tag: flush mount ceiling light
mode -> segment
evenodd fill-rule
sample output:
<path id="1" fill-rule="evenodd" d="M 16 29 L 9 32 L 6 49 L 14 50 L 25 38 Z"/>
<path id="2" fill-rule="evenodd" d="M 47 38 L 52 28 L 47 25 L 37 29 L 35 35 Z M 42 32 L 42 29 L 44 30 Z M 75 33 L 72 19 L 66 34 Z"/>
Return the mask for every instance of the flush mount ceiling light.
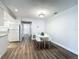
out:
<path id="1" fill-rule="evenodd" d="M 45 17 L 45 14 L 41 13 L 42 14 L 39 14 L 40 19 L 41 18 Z"/>
<path id="2" fill-rule="evenodd" d="M 47 16 L 48 15 L 48 11 L 46 10 L 39 10 L 38 9 L 37 14 L 40 18 L 43 18 Z"/>
<path id="3" fill-rule="evenodd" d="M 15 9 L 15 12 L 18 12 L 18 9 Z"/>

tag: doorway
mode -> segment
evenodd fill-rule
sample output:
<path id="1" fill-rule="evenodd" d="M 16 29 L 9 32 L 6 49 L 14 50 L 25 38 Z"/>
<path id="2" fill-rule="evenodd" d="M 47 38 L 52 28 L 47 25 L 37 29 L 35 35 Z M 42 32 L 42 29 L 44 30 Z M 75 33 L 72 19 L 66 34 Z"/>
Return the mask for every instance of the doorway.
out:
<path id="1" fill-rule="evenodd" d="M 31 38 L 31 26 L 32 22 L 21 21 L 23 22 L 21 22 L 22 24 L 22 41 L 26 41 L 29 40 L 30 42 Z"/>

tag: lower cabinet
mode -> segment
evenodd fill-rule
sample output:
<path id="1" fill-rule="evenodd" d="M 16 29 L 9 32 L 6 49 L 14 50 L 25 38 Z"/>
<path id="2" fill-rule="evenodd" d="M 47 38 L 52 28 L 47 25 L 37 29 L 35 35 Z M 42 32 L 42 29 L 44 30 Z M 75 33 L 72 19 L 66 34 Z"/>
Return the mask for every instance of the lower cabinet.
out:
<path id="1" fill-rule="evenodd" d="M 8 42 L 8 35 L 3 35 L 5 36 L 0 36 L 0 58 L 4 53 L 5 55 L 6 50 L 7 52 Z"/>

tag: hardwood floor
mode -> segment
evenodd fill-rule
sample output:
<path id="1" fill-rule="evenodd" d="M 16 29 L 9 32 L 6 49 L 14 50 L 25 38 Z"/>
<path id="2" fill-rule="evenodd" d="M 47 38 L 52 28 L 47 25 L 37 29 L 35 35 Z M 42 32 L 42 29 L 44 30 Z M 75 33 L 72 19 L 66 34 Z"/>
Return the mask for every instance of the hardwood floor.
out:
<path id="1" fill-rule="evenodd" d="M 71 57 L 63 53 L 58 49 L 56 47 L 52 46 L 51 47 L 50 49 L 40 49 L 36 48 L 36 46 L 33 42 L 29 42 L 23 41 L 25 42 L 15 43 L 10 43 L 8 47 L 8 51 L 3 55 L 1 59 L 73 59 Z"/>

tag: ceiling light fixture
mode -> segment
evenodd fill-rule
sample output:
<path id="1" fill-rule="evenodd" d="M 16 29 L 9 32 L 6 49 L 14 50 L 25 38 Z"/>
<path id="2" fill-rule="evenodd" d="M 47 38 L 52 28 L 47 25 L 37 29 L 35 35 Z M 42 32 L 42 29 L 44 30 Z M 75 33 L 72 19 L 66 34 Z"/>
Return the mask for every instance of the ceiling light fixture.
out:
<path id="1" fill-rule="evenodd" d="M 41 18 L 45 17 L 45 14 L 39 14 L 40 19 Z"/>
<path id="2" fill-rule="evenodd" d="M 15 12 L 18 12 L 18 9 L 15 9 Z"/>
<path id="3" fill-rule="evenodd" d="M 36 11 L 36 15 L 41 18 L 43 18 L 49 15 L 49 11 L 46 9 L 40 9 Z"/>

